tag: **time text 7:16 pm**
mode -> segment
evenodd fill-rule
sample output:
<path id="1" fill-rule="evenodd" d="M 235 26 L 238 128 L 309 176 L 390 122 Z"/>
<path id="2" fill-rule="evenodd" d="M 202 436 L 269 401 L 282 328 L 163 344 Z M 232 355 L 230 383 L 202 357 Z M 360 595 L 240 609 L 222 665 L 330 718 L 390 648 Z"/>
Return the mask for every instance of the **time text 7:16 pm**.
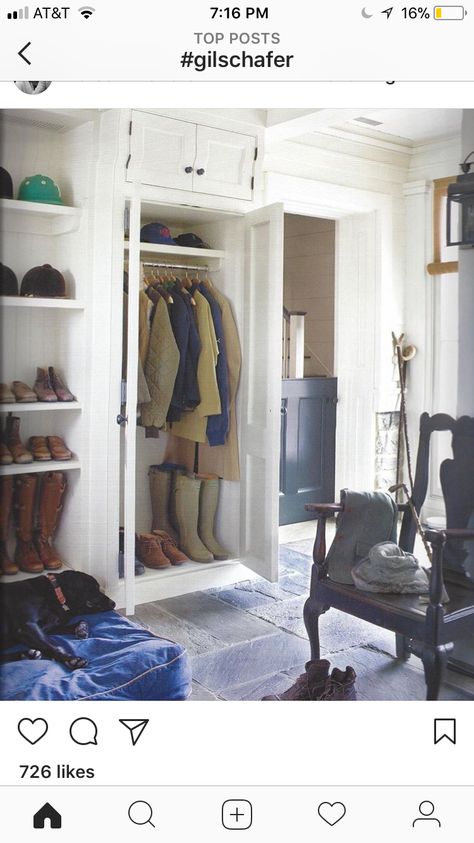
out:
<path id="1" fill-rule="evenodd" d="M 238 7 L 210 7 L 211 15 L 212 19 L 218 18 L 235 19 L 244 18 L 265 19 L 269 19 L 269 11 L 268 7 L 263 8 L 253 7 L 240 8 Z"/>

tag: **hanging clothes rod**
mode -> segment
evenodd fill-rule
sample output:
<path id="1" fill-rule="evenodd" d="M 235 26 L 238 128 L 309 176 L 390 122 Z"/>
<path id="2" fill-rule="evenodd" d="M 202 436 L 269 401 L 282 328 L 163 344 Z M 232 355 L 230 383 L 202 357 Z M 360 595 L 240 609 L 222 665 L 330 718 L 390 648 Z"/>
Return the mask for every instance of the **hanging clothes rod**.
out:
<path id="1" fill-rule="evenodd" d="M 161 268 L 178 269 L 197 271 L 212 271 L 207 264 L 199 265 L 186 265 L 167 262 L 147 262 L 142 261 L 142 266 L 147 267 Z"/>

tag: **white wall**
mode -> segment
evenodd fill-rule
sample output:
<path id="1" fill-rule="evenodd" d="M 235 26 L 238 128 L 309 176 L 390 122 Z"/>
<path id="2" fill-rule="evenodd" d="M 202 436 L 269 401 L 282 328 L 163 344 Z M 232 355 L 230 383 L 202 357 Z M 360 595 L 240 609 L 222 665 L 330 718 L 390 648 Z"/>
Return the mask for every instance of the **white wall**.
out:
<path id="1" fill-rule="evenodd" d="M 457 403 L 458 415 L 474 415 L 474 378 L 473 374 L 474 350 L 474 248 L 460 250 L 459 291 L 459 353 L 458 376 L 458 399 Z M 474 110 L 465 110 L 463 115 L 462 136 L 462 161 L 474 148 Z"/>

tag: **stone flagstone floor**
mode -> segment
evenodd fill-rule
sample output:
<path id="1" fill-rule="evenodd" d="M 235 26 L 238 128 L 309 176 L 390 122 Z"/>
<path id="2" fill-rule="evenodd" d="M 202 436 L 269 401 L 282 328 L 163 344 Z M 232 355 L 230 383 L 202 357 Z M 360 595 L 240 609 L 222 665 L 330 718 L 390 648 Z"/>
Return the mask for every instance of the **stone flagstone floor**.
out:
<path id="1" fill-rule="evenodd" d="M 312 538 L 280 545 L 280 578 L 276 585 L 259 578 L 239 583 L 233 586 L 202 591 L 137 606 L 134 620 L 159 635 L 179 642 L 186 647 L 191 660 L 194 678 L 192 700 L 259 700 L 264 695 L 284 691 L 303 670 L 309 655 L 309 647 L 303 620 L 303 607 L 309 588 L 312 546 Z M 321 618 L 322 655 L 330 660 L 332 666 L 343 668 L 350 664 L 356 671 L 358 700 L 423 700 L 425 691 L 421 661 L 413 656 L 407 664 L 395 660 L 394 634 L 332 609 Z M 449 671 L 440 699 L 453 700 L 474 699 L 474 680 Z"/>

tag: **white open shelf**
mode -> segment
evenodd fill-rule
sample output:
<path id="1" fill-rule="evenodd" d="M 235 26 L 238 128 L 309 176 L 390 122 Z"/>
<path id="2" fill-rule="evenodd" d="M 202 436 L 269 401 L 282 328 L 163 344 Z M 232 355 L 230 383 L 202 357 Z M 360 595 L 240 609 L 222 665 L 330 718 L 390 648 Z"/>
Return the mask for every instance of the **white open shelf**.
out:
<path id="1" fill-rule="evenodd" d="M 221 250 L 198 248 L 184 247 L 177 245 L 171 245 L 147 243 L 140 243 L 140 253 L 144 255 L 160 255 L 164 257 L 200 258 L 206 261 L 219 260 L 225 258 L 225 251 Z M 129 249 L 130 245 L 129 241 L 125 239 L 124 244 L 125 251 Z"/>
<path id="2" fill-rule="evenodd" d="M 27 474 L 39 473 L 53 471 L 65 471 L 78 470 L 82 467 L 78 458 L 65 461 L 50 460 L 44 461 L 35 461 L 32 463 L 22 465 L 14 463 L 7 465 L 0 466 L 0 476 Z"/>
<path id="3" fill-rule="evenodd" d="M 68 309 L 79 310 L 84 310 L 84 304 L 78 300 L 70 299 L 64 299 L 12 296 L 0 296 L 0 307 L 15 307 L 38 308 Z"/>
<path id="4" fill-rule="evenodd" d="M 69 410 L 82 411 L 82 404 L 76 401 L 68 402 L 45 402 L 40 401 L 36 402 L 27 402 L 23 403 L 19 402 L 9 403 L 0 403 L 0 413 L 11 413 L 47 411 L 58 411 Z"/>
<path id="5" fill-rule="evenodd" d="M 73 231 L 79 224 L 82 213 L 81 209 L 68 206 L 25 201 L 10 199 L 0 199 L 1 226 L 4 230 L 56 235 Z"/>

